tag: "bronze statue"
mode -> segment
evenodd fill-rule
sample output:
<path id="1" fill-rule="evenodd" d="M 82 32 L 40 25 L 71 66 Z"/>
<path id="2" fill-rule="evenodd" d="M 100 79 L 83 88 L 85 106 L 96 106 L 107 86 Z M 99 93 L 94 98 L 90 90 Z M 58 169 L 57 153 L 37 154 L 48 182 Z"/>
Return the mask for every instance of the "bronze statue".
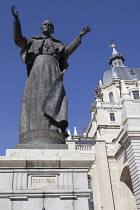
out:
<path id="1" fill-rule="evenodd" d="M 15 6 L 12 6 L 11 9 L 13 15 L 15 19 L 14 22 L 14 40 L 16 45 L 21 48 L 21 57 L 22 61 L 26 63 L 27 69 L 28 78 L 26 83 L 21 106 L 20 125 L 20 139 L 26 141 L 25 134 L 31 131 L 40 131 L 40 137 L 43 130 L 48 130 L 57 132 L 66 135 L 65 130 L 68 126 L 67 113 L 67 100 L 63 84 L 63 75 L 66 70 L 68 66 L 67 59 L 76 49 L 80 45 L 82 37 L 92 29 L 89 26 L 85 27 L 80 33 L 73 41 L 70 45 L 66 46 L 57 39 L 51 36 L 54 31 L 54 26 L 51 21 L 47 20 L 42 23 L 41 28 L 43 35 L 34 36 L 30 38 L 26 38 L 22 36 L 21 26 L 18 17 L 18 11 L 14 12 Z"/>

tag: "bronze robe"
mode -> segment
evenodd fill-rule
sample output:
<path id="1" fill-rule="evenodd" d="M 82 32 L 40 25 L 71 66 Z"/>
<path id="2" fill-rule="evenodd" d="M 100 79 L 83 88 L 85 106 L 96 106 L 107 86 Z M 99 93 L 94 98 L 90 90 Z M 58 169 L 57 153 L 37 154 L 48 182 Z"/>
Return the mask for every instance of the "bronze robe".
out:
<path id="1" fill-rule="evenodd" d="M 20 124 L 20 136 L 28 131 L 45 129 L 54 130 L 64 133 L 68 125 L 68 119 L 67 100 L 66 95 L 63 84 L 63 75 L 66 70 L 68 65 L 67 62 L 68 57 L 74 52 L 81 42 L 81 37 L 77 36 L 71 44 L 67 46 L 63 45 L 60 41 L 55 38 L 51 37 L 47 38 L 46 36 L 42 35 L 37 36 L 29 38 L 23 37 L 21 31 L 20 22 L 15 19 L 14 26 L 14 40 L 17 46 L 21 48 L 21 55 L 22 61 L 26 63 L 27 67 L 27 71 L 28 77 L 25 87 L 21 105 Z"/>

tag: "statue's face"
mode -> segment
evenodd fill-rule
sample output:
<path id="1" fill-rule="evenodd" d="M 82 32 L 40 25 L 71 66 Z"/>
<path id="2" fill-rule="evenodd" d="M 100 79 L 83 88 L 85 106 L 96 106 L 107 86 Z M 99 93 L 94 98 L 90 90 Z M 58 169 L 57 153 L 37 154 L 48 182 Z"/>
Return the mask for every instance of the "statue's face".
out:
<path id="1" fill-rule="evenodd" d="M 52 23 L 50 22 L 52 21 L 47 20 L 43 22 L 41 26 L 41 30 L 44 35 L 51 35 L 54 31 L 54 27 Z"/>

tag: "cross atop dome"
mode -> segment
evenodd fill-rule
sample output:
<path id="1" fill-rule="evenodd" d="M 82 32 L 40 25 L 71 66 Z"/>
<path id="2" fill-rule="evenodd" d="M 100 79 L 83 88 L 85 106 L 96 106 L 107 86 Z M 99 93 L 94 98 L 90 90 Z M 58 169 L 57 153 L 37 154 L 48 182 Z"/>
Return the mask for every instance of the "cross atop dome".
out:
<path id="1" fill-rule="evenodd" d="M 123 64 L 125 59 L 124 59 L 122 55 L 118 53 L 116 49 L 116 45 L 112 42 L 113 43 L 109 46 L 113 49 L 112 53 L 112 57 L 110 57 L 110 59 L 109 63 L 111 66 L 112 67 L 122 67 L 125 65 Z"/>
<path id="2" fill-rule="evenodd" d="M 112 49 L 113 47 L 112 56 L 118 54 L 119 54 L 116 50 L 115 48 L 116 46 L 113 42 L 110 46 Z"/>

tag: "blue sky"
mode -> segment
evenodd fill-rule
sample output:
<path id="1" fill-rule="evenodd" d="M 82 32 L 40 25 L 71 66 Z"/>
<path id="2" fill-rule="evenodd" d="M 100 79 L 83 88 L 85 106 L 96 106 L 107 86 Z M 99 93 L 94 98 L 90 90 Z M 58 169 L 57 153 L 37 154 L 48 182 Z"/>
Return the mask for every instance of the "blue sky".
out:
<path id="1" fill-rule="evenodd" d="M 11 14 L 10 7 L 15 4 L 16 8 L 19 12 L 19 18 L 21 22 L 23 35 L 27 37 L 38 35 L 40 34 L 40 25 L 44 20 L 49 19 L 55 24 L 55 32 L 53 35 L 67 45 L 76 37 L 83 27 L 89 25 L 92 27 L 92 31 L 83 38 L 81 46 L 76 51 L 69 59 L 69 68 L 65 75 L 64 82 L 69 104 L 69 128 L 73 135 L 73 126 L 77 127 L 78 134 L 82 133 L 84 124 L 88 125 L 90 118 L 90 114 L 89 110 L 90 104 L 94 102 L 93 91 L 98 85 L 99 80 L 102 79 L 103 73 L 110 68 L 108 62 L 112 52 L 109 46 L 113 37 L 115 41 L 117 51 L 122 54 L 126 60 L 125 65 L 129 67 L 140 67 L 140 11 L 140 0 L 116 0 L 118 1 L 106 0 L 53 0 L 49 1 L 45 0 L 5 0 L 1 2 L 0 9 L 0 60 L 1 66 L 0 89 L 0 155 L 5 155 L 5 149 L 15 148 L 18 143 L 18 124 L 21 100 L 26 80 L 26 68 L 24 63 L 20 59 L 19 53 L 20 49 L 13 43 L 13 34 L 12 30 L 13 18 Z"/>

